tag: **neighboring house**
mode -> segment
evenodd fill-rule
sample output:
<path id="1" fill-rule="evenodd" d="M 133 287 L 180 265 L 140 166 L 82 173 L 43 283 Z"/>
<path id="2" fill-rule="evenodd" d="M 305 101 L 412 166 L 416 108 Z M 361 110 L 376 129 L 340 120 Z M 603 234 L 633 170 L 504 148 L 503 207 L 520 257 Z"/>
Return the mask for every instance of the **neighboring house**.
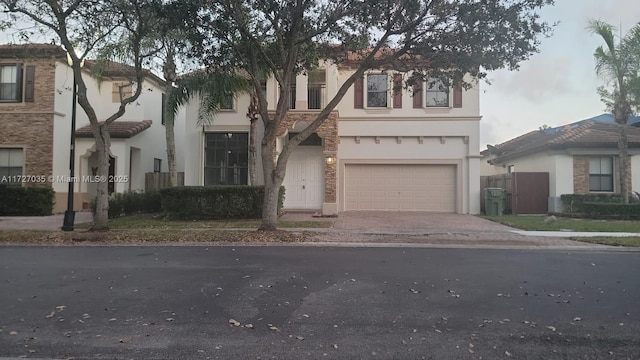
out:
<path id="1" fill-rule="evenodd" d="M 483 167 L 483 175 L 493 175 L 501 173 L 548 173 L 548 197 L 547 202 L 549 212 L 563 212 L 560 196 L 564 194 L 614 193 L 620 192 L 618 151 L 618 127 L 610 115 L 604 114 L 593 118 L 558 127 L 533 131 L 495 146 L 488 146 L 488 149 L 483 151 L 483 162 L 488 162 L 489 167 Z M 632 191 L 640 191 L 640 127 L 628 126 L 628 140 L 631 170 L 629 173 Z M 640 118 L 634 117 L 628 120 L 630 124 L 636 123 Z M 533 192 L 536 185 L 531 185 L 525 192 Z M 547 184 L 538 184 L 544 188 Z"/>
<path id="2" fill-rule="evenodd" d="M 54 212 L 61 212 L 66 209 L 68 189 L 70 136 L 71 129 L 73 74 L 67 62 L 66 53 L 59 46 L 44 44 L 29 44 L 25 45 L 0 45 L 0 179 L 5 175 L 24 175 L 26 182 L 14 185 L 31 186 L 43 183 L 52 186 L 56 193 Z M 125 115 L 108 127 L 112 132 L 111 156 L 113 160 L 110 172 L 116 181 L 111 186 L 112 191 L 145 190 L 144 173 L 167 170 L 164 131 L 162 124 L 162 102 L 164 82 L 150 72 L 143 84 L 143 92 L 137 102 L 128 106 Z M 95 195 L 95 184 L 87 178 L 95 173 L 95 145 L 89 126 L 89 120 L 79 104 L 77 108 L 75 166 L 75 210 L 88 209 L 89 203 Z M 127 67 L 110 62 L 99 79 L 90 72 L 95 62 L 87 61 L 83 70 L 83 76 L 88 88 L 88 96 L 101 121 L 111 115 L 119 105 L 117 86 L 128 81 Z M 133 90 L 129 86 L 124 92 Z M 177 137 L 184 135 L 178 131 Z"/>
<path id="3" fill-rule="evenodd" d="M 348 210 L 377 210 L 422 211 L 477 214 L 480 210 L 479 93 L 477 86 L 469 90 L 445 88 L 431 82 L 420 84 L 414 96 L 413 91 L 404 89 L 396 94 L 393 89 L 401 80 L 402 74 L 391 71 L 370 71 L 355 83 L 316 133 L 305 140 L 289 158 L 284 185 L 286 190 L 285 209 L 319 210 L 325 216 Z M 186 107 L 185 135 L 185 185 L 248 184 L 249 119 L 245 116 L 250 96 L 242 95 L 232 101 L 207 125 L 197 125 L 198 103 L 194 101 Z M 307 126 L 334 95 L 339 87 L 354 70 L 326 63 L 315 70 L 297 76 L 292 87 L 289 112 L 280 130 L 279 147 Z M 269 79 L 264 85 L 270 110 L 275 111 L 278 89 L 275 80 Z M 257 163 L 258 182 L 262 184 L 262 165 Z M 264 132 L 260 128 L 258 144 Z"/>

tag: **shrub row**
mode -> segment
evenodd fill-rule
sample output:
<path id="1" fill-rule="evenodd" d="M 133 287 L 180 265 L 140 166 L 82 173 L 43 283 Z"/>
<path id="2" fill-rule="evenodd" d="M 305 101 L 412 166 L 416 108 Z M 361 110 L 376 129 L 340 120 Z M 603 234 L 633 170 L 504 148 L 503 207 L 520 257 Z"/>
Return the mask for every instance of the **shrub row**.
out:
<path id="1" fill-rule="evenodd" d="M 623 197 L 619 194 L 561 194 L 561 200 L 563 204 L 565 213 L 586 213 L 584 205 L 586 203 L 623 203 Z"/>
<path id="2" fill-rule="evenodd" d="M 614 216 L 625 218 L 636 218 L 640 217 L 640 203 L 632 203 L 628 204 L 618 203 L 609 203 L 587 202 L 582 204 L 583 213 L 589 216 L 607 217 Z"/>
<path id="3" fill-rule="evenodd" d="M 52 188 L 43 186 L 33 187 L 11 186 L 0 186 L 0 215 L 5 216 L 38 216 L 51 215 L 55 199 L 55 194 Z"/>
<path id="4" fill-rule="evenodd" d="M 230 219 L 255 218 L 260 218 L 262 214 L 262 209 L 264 194 L 264 186 L 182 186 L 161 189 L 162 208 L 169 219 L 181 220 Z M 278 211 L 282 210 L 284 199 L 284 187 L 281 187 L 279 192 Z"/>
<path id="5" fill-rule="evenodd" d="M 161 194 L 157 191 L 148 191 L 144 192 L 134 192 L 116 193 L 109 201 L 109 209 L 108 214 L 109 218 L 114 218 L 142 213 L 156 213 L 162 211 L 161 202 Z M 95 213 L 95 205 L 93 209 Z"/>

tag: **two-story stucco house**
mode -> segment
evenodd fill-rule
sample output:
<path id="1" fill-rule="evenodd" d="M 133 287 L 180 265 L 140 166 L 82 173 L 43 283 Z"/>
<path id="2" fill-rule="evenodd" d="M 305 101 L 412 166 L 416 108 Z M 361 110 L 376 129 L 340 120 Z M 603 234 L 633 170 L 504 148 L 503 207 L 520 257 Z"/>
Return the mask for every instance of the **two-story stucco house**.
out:
<path id="1" fill-rule="evenodd" d="M 58 46 L 46 44 L 26 44 L 22 45 L 0 45 L 0 178 L 4 175 L 25 175 L 26 182 L 12 185 L 29 186 L 43 184 L 52 186 L 56 194 L 54 212 L 65 211 L 68 191 L 69 157 L 71 130 L 73 74 L 67 62 L 66 53 Z M 112 141 L 111 150 L 112 162 L 111 173 L 117 181 L 112 184 L 113 191 L 144 190 L 144 173 L 167 170 L 166 151 L 162 121 L 162 102 L 164 82 L 150 72 L 143 84 L 143 92 L 137 102 L 128 106 L 125 115 L 110 126 Z M 77 105 L 76 116 L 75 185 L 74 210 L 88 209 L 89 202 L 95 195 L 95 182 L 85 180 L 95 172 L 95 145 L 89 126 L 89 120 L 81 107 Z M 93 75 L 90 69 L 96 62 L 87 61 L 83 70 L 83 76 L 88 88 L 88 96 L 98 115 L 99 120 L 103 120 L 115 112 L 120 103 L 118 86 L 129 81 L 126 67 L 110 64 L 100 77 Z M 184 127 L 178 127 L 177 139 L 183 136 L 178 130 Z M 132 86 L 124 89 L 132 92 Z"/>
<path id="2" fill-rule="evenodd" d="M 417 86 L 416 91 L 406 89 L 394 92 L 402 74 L 391 71 L 378 70 L 369 72 L 355 83 L 322 126 L 296 149 L 289 159 L 284 184 L 286 190 L 285 209 L 317 210 L 325 216 L 351 210 L 423 211 L 476 214 L 480 212 L 479 91 L 477 86 L 468 90 L 447 88 L 429 81 Z M 248 184 L 249 121 L 246 114 L 250 99 L 247 95 L 236 98 L 207 125 L 197 124 L 198 104 L 195 100 L 187 106 L 185 117 L 185 185 Z M 306 127 L 334 95 L 354 69 L 324 62 L 318 69 L 298 75 L 292 87 L 289 113 L 280 131 L 279 146 Z M 277 83 L 270 78 L 264 85 L 270 110 L 275 111 L 278 93 Z M 262 182 L 262 166 L 257 163 L 258 183 Z M 257 144 L 263 136 L 260 129 Z"/>

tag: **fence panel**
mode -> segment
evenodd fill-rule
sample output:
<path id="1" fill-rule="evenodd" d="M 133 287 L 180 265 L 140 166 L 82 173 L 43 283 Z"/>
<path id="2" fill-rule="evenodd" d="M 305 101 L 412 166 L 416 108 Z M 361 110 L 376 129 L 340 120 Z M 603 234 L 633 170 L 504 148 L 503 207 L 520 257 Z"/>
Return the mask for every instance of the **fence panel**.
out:
<path id="1" fill-rule="evenodd" d="M 170 177 L 168 172 L 150 172 L 145 174 L 145 191 L 160 190 L 158 189 L 169 187 L 169 181 Z M 184 172 L 178 172 L 177 174 L 178 186 L 184 186 Z"/>

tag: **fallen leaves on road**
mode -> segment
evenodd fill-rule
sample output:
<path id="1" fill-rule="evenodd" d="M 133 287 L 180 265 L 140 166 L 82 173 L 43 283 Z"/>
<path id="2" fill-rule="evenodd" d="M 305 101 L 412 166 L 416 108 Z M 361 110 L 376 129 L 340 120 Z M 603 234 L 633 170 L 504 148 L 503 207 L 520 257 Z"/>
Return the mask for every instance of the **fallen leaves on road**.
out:
<path id="1" fill-rule="evenodd" d="M 11 244 L 44 245 L 78 245 L 85 246 L 89 244 L 103 245 L 108 244 L 174 243 L 232 242 L 248 243 L 306 242 L 318 234 L 311 232 L 298 232 L 282 230 L 270 231 L 260 231 L 246 230 L 242 231 L 228 230 L 184 229 L 116 229 L 108 231 L 95 232 L 89 231 L 75 231 L 71 232 L 53 231 L 14 230 L 0 231 L 0 243 Z"/>

